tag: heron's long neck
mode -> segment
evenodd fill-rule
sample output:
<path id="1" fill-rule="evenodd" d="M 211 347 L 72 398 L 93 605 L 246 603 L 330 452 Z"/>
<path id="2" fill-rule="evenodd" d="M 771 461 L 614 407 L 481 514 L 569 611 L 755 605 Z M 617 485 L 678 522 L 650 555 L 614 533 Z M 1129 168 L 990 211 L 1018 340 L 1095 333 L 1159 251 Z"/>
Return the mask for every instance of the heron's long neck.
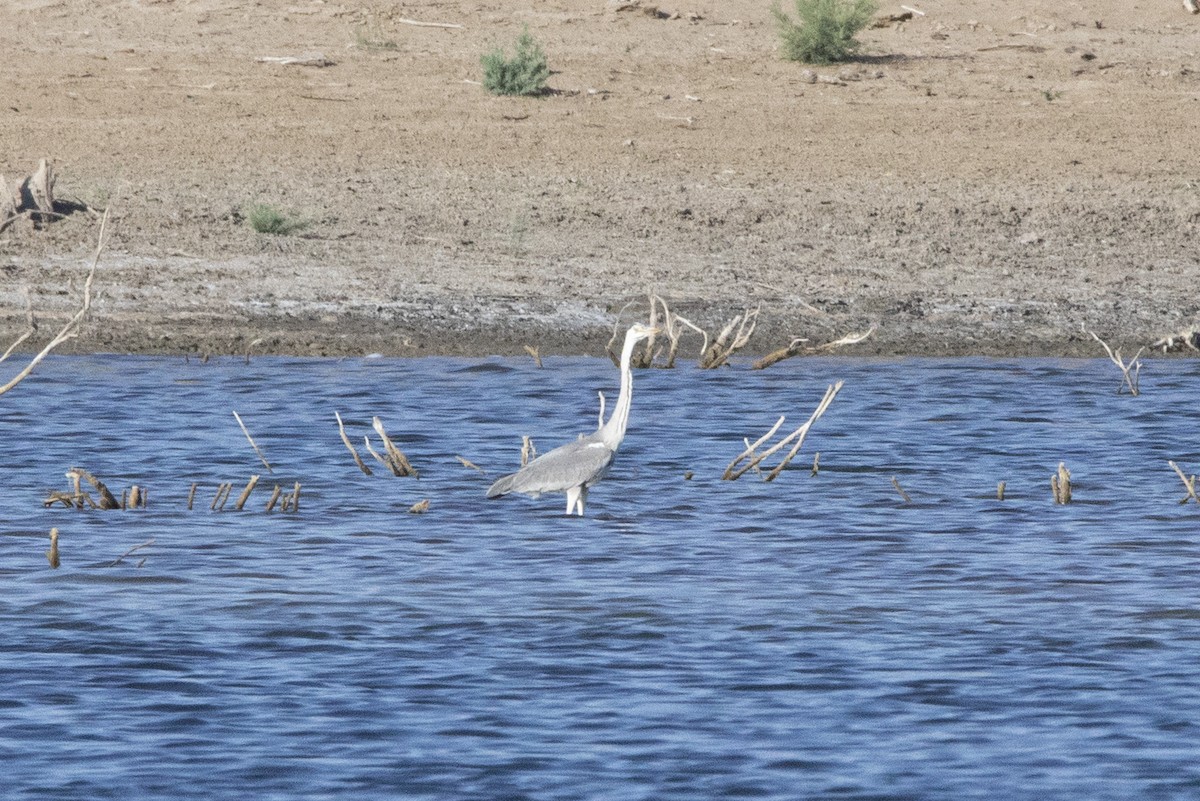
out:
<path id="1" fill-rule="evenodd" d="M 632 375 L 631 366 L 632 354 L 637 342 L 633 337 L 627 337 L 623 347 L 620 369 L 621 370 L 619 395 L 612 413 L 610 417 L 600 430 L 602 440 L 606 446 L 613 450 L 617 449 L 624 438 L 631 406 L 632 394 Z"/>

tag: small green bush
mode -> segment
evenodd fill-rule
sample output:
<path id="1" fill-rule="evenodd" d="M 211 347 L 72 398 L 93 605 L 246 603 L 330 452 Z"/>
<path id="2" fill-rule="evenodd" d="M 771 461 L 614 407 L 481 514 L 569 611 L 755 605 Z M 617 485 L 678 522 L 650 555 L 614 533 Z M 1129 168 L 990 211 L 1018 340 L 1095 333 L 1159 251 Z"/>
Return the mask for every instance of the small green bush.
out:
<path id="1" fill-rule="evenodd" d="M 491 94 L 525 96 L 543 94 L 546 90 L 546 83 L 550 73 L 545 54 L 526 28 L 517 39 L 515 56 L 509 59 L 503 49 L 498 48 L 484 55 L 481 59 L 484 75 L 483 86 Z"/>
<path id="2" fill-rule="evenodd" d="M 256 232 L 283 235 L 293 233 L 306 227 L 306 223 L 300 220 L 289 217 L 275 207 L 264 203 L 257 203 L 250 206 L 246 212 L 246 219 L 248 223 Z"/>
<path id="3" fill-rule="evenodd" d="M 770 10 L 779 27 L 784 57 L 789 60 L 817 64 L 825 64 L 849 60 L 862 45 L 854 38 L 869 22 L 878 9 L 877 0 L 795 0 L 796 21 L 782 11 L 777 0 Z"/>

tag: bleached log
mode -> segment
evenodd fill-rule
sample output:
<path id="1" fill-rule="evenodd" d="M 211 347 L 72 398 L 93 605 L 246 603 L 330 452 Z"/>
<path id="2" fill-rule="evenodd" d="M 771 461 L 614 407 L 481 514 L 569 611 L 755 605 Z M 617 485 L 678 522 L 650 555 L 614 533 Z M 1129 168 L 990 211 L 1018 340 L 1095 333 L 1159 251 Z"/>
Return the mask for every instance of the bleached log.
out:
<path id="1" fill-rule="evenodd" d="M 0 396 L 12 389 L 27 377 L 46 356 L 61 344 L 78 336 L 80 326 L 89 314 L 92 300 L 92 287 L 96 273 L 100 256 L 104 246 L 105 233 L 108 214 L 107 209 L 101 219 L 97 245 L 90 270 L 85 282 L 81 307 L 44 348 L 15 376 L 7 383 L 0 387 Z"/>
<path id="2" fill-rule="evenodd" d="M 417 472 L 409 462 L 405 455 L 397 448 L 387 434 L 380 418 L 376 415 L 372 421 L 374 429 L 383 442 L 388 458 L 388 464 L 395 476 L 416 476 Z"/>
<path id="3" fill-rule="evenodd" d="M 373 474 L 371 470 L 360 457 L 345 431 L 344 425 L 339 413 L 335 410 L 335 417 L 337 421 L 340 436 L 345 446 L 351 453 L 356 464 L 363 473 L 369 476 Z"/>
<path id="4" fill-rule="evenodd" d="M 790 443 L 794 443 L 783 460 L 764 477 L 764 481 L 771 482 L 781 473 L 800 450 L 812 425 L 825 413 L 845 382 L 839 381 L 828 387 L 822 400 L 805 423 L 779 442 L 759 454 L 751 456 L 757 449 L 778 430 L 785 418 L 781 417 L 768 433 L 755 442 L 729 464 L 722 476 L 722 480 L 736 480 L 750 470 L 755 469 L 763 461 Z M 736 467 L 742 460 L 748 460 L 744 466 Z"/>

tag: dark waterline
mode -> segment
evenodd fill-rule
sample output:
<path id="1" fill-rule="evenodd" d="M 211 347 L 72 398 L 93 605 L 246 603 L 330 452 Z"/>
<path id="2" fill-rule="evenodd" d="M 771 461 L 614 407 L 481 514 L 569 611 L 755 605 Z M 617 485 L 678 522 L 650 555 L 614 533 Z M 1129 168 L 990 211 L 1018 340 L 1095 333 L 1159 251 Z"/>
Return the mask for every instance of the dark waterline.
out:
<path id="1" fill-rule="evenodd" d="M 164 357 L 54 357 L 0 404 L 4 462 L 0 522 L 0 752 L 8 766 L 6 799 L 195 798 L 632 799 L 797 798 L 1194 798 L 1200 796 L 1200 506 L 1178 504 L 1185 491 L 1166 460 L 1200 472 L 1194 395 L 1200 363 L 1178 360 L 1149 362 L 1138 398 L 1115 395 L 1119 374 L 1103 360 L 794 360 L 765 371 L 639 371 L 628 439 L 609 478 L 592 491 L 585 520 L 564 518 L 562 496 L 484 501 L 488 482 L 517 463 L 522 433 L 544 450 L 596 425 L 597 390 L 616 396 L 616 370 L 603 359 L 457 360 L 220 359 L 203 365 Z M 718 481 L 725 463 L 784 412 L 798 426 L 835 379 L 847 384 L 791 468 L 776 483 Z M 86 466 L 118 492 L 134 482 L 150 489 L 149 509 L 108 513 L 41 508 L 47 489 L 67 489 L 64 470 Z M 359 443 L 377 414 L 420 471 L 420 480 L 359 474 L 336 433 L 335 409 Z M 246 512 L 207 510 L 218 482 L 242 486 L 252 472 L 263 476 Z M 262 513 L 271 484 L 303 483 L 299 514 Z M 1075 504 L 1054 506 L 1048 480 L 1060 460 L 1072 470 Z M 268 475 L 232 419 L 236 409 L 275 468 Z M 50 526 L 60 528 L 62 568 L 51 571 L 45 556 Z M 196 511 L 184 509 L 190 483 L 201 482 Z M 115 558 L 150 538 L 154 543 L 112 567 Z M 405 511 L 429 498 L 426 515 Z"/>

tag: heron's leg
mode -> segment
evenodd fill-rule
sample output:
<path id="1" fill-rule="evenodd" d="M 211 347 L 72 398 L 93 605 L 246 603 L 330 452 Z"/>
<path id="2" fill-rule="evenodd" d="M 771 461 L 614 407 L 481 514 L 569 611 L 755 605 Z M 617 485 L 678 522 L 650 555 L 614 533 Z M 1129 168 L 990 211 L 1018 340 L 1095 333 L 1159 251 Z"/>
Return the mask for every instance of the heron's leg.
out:
<path id="1" fill-rule="evenodd" d="M 566 514 L 569 515 L 573 514 L 579 498 L 580 494 L 583 489 L 582 487 L 574 487 L 566 489 Z"/>

